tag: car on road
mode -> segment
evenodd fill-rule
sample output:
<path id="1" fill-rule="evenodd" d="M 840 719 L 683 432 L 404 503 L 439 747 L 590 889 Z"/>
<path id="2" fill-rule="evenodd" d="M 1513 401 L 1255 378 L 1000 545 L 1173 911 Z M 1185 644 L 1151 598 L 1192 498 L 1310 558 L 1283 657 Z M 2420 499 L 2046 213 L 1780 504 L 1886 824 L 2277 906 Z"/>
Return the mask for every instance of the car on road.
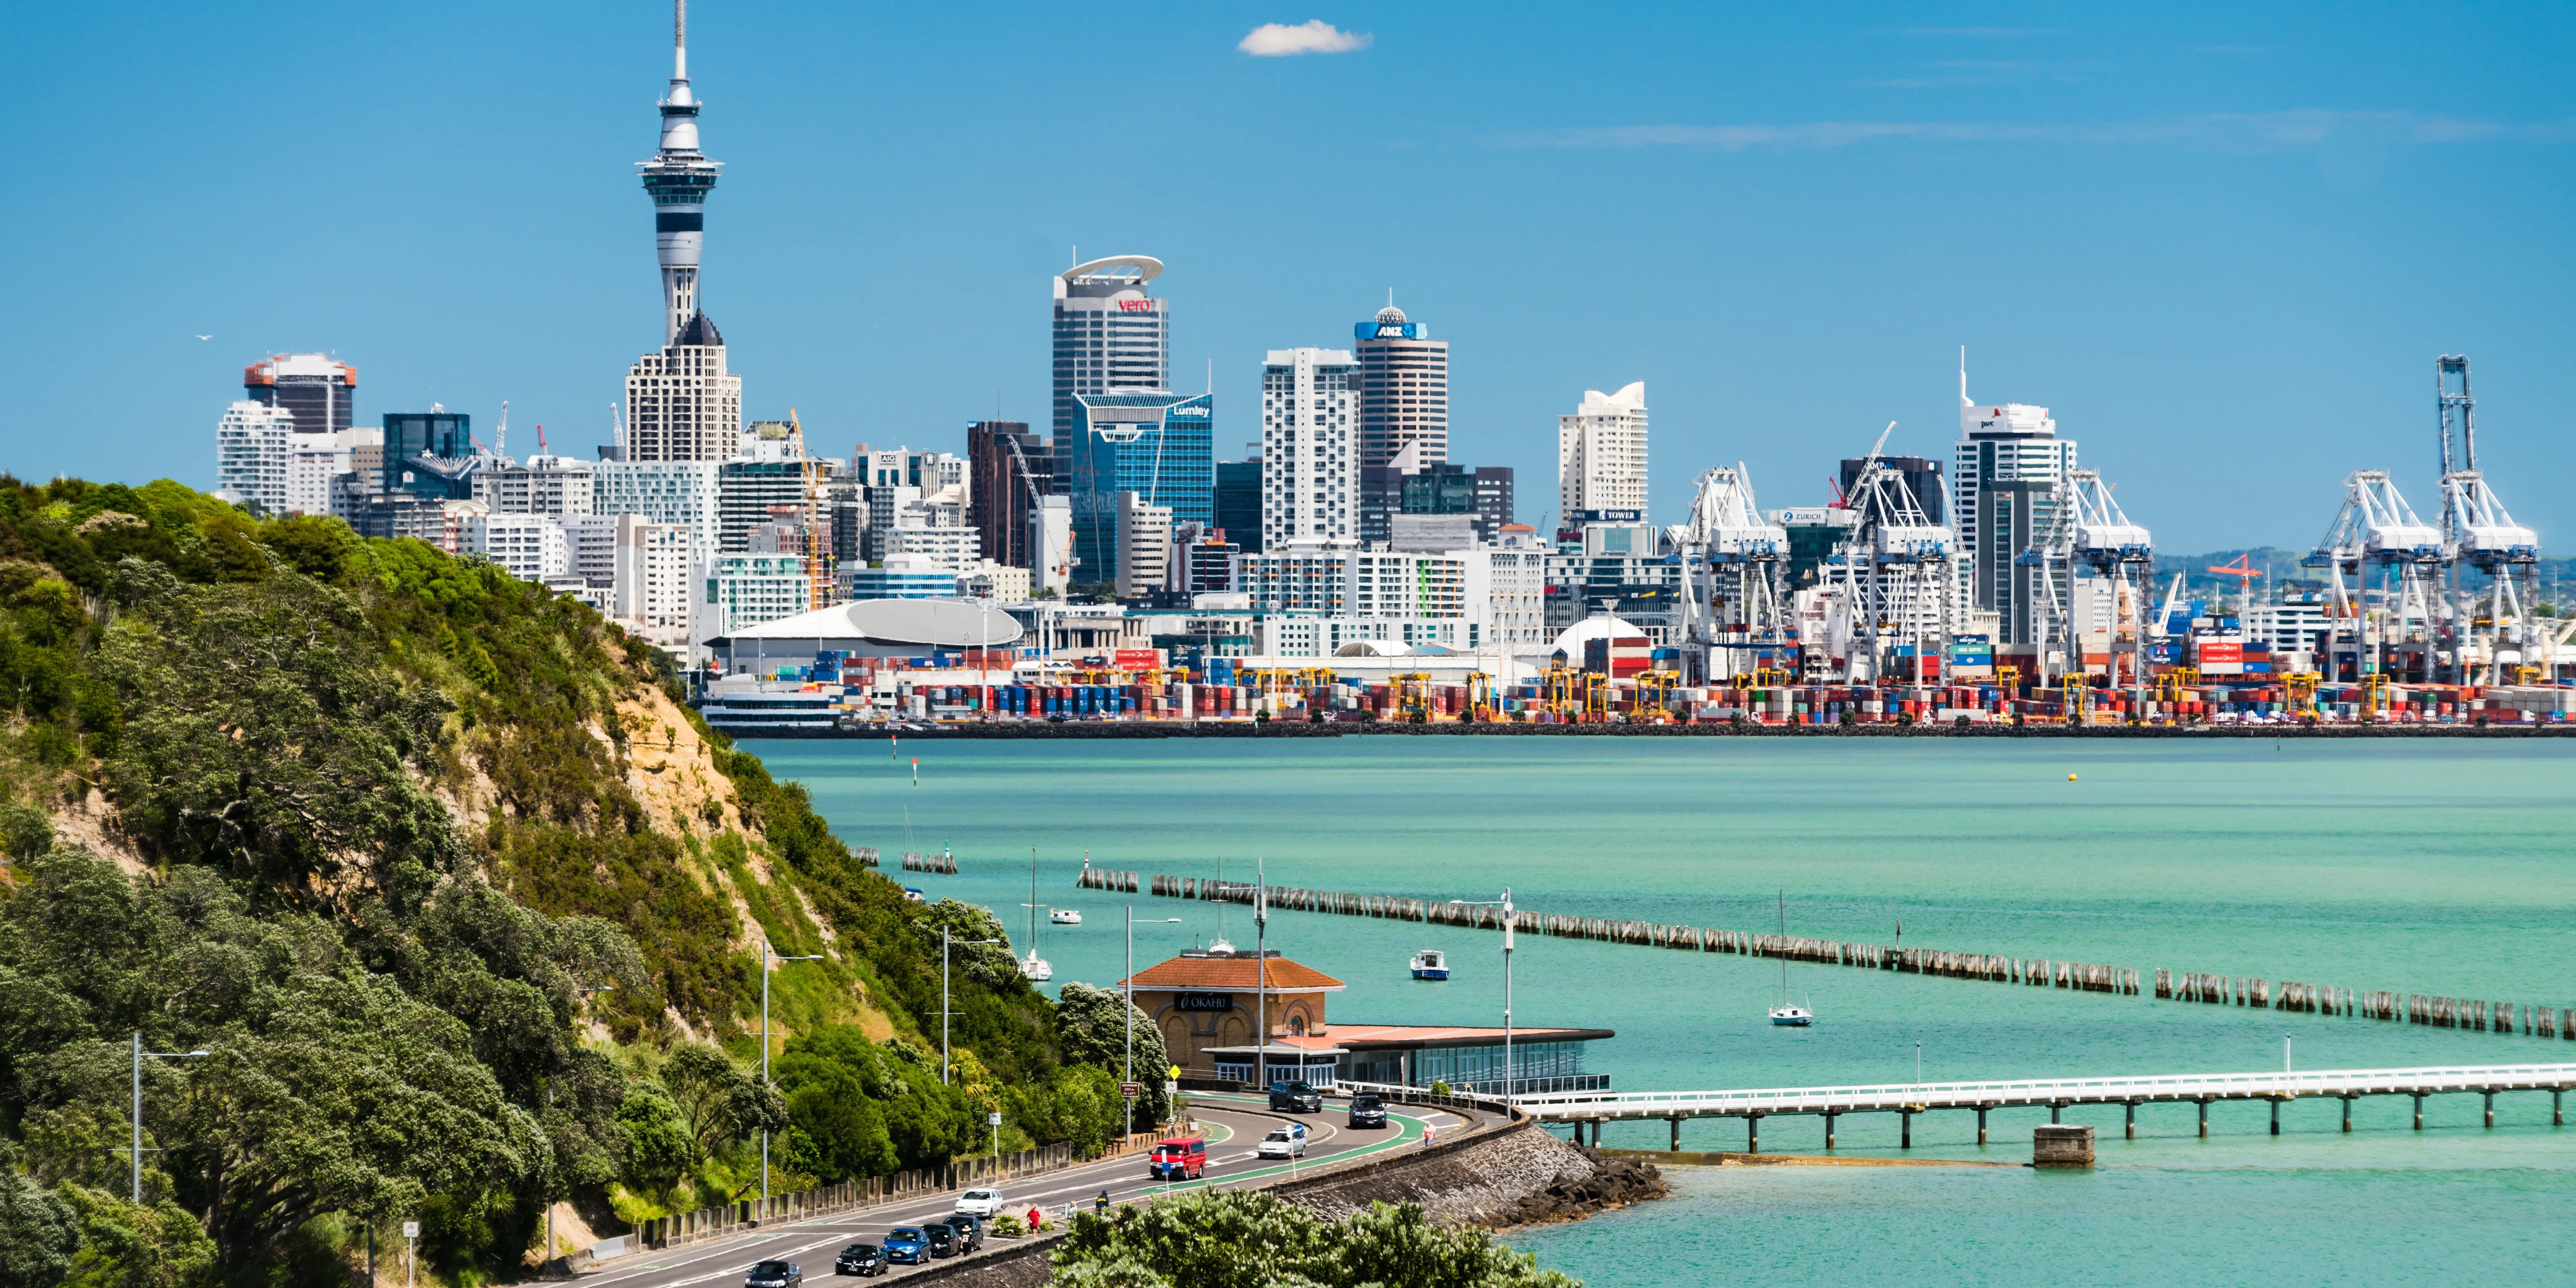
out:
<path id="1" fill-rule="evenodd" d="M 803 1279 L 800 1266 L 782 1261 L 766 1260 L 757 1263 L 748 1270 L 745 1282 L 746 1288 L 801 1288 Z"/>
<path id="2" fill-rule="evenodd" d="M 976 1188 L 967 1190 L 960 1195 L 954 1207 L 955 1212 L 982 1218 L 989 1218 L 999 1214 L 1007 1204 L 1002 1190 L 992 1188 Z"/>
<path id="3" fill-rule="evenodd" d="M 877 1244 L 855 1243 L 840 1251 L 835 1261 L 835 1269 L 838 1274 L 855 1277 L 872 1277 L 884 1274 L 888 1268 L 888 1260 L 883 1250 Z"/>
<path id="4" fill-rule="evenodd" d="M 1369 1094 L 1361 1094 L 1354 1097 L 1348 1107 L 1348 1125 L 1353 1128 L 1382 1128 L 1388 1125 L 1387 1113 L 1381 1097 Z"/>
<path id="5" fill-rule="evenodd" d="M 1274 1111 L 1316 1113 L 1322 1112 L 1322 1094 L 1318 1089 L 1301 1080 L 1292 1082 L 1284 1081 L 1272 1083 L 1269 1090 L 1269 1108 Z"/>
<path id="6" fill-rule="evenodd" d="M 940 1219 L 940 1223 L 954 1231 L 958 1240 L 960 1253 L 979 1250 L 983 1241 L 983 1229 L 980 1219 L 972 1215 L 960 1212 Z"/>
<path id="7" fill-rule="evenodd" d="M 916 1264 L 926 1263 L 932 1255 L 927 1234 L 923 1227 L 899 1226 L 889 1231 L 882 1245 L 885 1258 L 889 1263 Z"/>
<path id="8" fill-rule="evenodd" d="M 1202 1138 L 1169 1138 L 1156 1143 L 1149 1162 L 1149 1178 L 1167 1181 L 1198 1179 L 1203 1175 L 1206 1163 L 1206 1139 Z"/>
<path id="9" fill-rule="evenodd" d="M 1292 1122 L 1272 1130 L 1256 1147 L 1256 1156 L 1263 1158 L 1291 1158 L 1305 1156 L 1309 1132 L 1304 1124 Z"/>
<path id="10" fill-rule="evenodd" d="M 963 1248 L 955 1230 L 942 1222 L 929 1222 L 920 1227 L 925 1239 L 929 1257 L 942 1258 L 958 1255 Z"/>

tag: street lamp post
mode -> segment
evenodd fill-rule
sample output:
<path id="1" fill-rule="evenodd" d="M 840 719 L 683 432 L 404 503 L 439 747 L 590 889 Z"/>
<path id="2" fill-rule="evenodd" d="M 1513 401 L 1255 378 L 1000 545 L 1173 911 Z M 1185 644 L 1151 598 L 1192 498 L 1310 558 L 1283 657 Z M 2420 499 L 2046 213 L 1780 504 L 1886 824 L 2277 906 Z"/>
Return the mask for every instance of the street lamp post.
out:
<path id="1" fill-rule="evenodd" d="M 1514 917 L 1511 891 L 1507 887 L 1498 901 L 1470 901 L 1464 906 L 1497 906 L 1503 911 L 1502 952 L 1505 993 L 1503 1012 L 1504 1041 L 1503 1045 L 1505 1096 L 1507 1104 L 1516 1093 L 1516 1071 L 1512 1059 L 1513 1036 L 1511 955 L 1514 948 Z"/>
<path id="2" fill-rule="evenodd" d="M 762 1079 L 765 1090 L 770 1084 L 771 1041 L 770 1020 L 770 976 L 775 965 L 789 962 L 821 960 L 821 954 L 786 957 L 777 955 L 764 937 L 762 1008 Z M 769 1165 L 770 1132 L 764 1124 L 761 1136 L 761 1218 L 765 1221 L 769 1213 L 770 1186 Z"/>
<path id="3" fill-rule="evenodd" d="M 1181 918 L 1135 919 L 1131 903 L 1127 906 L 1125 935 L 1126 975 L 1123 985 L 1124 1052 L 1122 1066 L 1122 1083 L 1133 1084 L 1133 1017 L 1135 1010 L 1133 1003 L 1133 926 L 1141 922 L 1149 924 L 1177 924 Z M 1135 1098 L 1123 1095 L 1126 1133 L 1132 1136 Z"/>
<path id="4" fill-rule="evenodd" d="M 142 1100 L 141 1074 L 142 1062 L 146 1057 L 175 1059 L 202 1058 L 212 1054 L 203 1049 L 186 1052 L 152 1052 L 144 1050 L 139 1030 L 132 1035 L 132 1066 L 131 1151 L 132 1167 L 131 1202 L 140 1206 L 140 1159 L 144 1150 L 141 1144 Z"/>
<path id="5" fill-rule="evenodd" d="M 950 1078 L 950 958 L 951 936 L 949 927 L 943 925 L 941 929 L 942 941 L 942 1061 L 941 1070 L 942 1086 L 948 1085 Z M 997 938 L 974 941 L 957 941 L 963 946 L 987 945 L 1005 942 Z"/>

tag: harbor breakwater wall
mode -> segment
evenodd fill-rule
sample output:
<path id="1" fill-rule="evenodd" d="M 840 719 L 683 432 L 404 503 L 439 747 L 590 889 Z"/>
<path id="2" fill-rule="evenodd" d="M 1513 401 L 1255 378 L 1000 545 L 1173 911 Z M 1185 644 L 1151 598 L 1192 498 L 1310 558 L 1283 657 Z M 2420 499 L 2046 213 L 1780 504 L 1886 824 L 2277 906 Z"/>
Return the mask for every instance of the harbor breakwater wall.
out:
<path id="1" fill-rule="evenodd" d="M 1431 1146 L 1372 1156 L 1362 1163 L 1270 1185 L 1272 1191 L 1328 1220 L 1340 1220 L 1377 1202 L 1420 1204 L 1434 1219 L 1497 1228 L 1571 1219 L 1669 1193 L 1655 1165 L 1635 1157 L 1608 1157 L 1587 1147 L 1572 1145 L 1530 1121 L 1472 1134 Z M 988 1243 L 985 1253 L 934 1266 L 907 1277 L 907 1282 L 937 1281 L 952 1288 L 1043 1288 L 1051 1272 L 1051 1257 L 1062 1233 L 1002 1245 Z"/>
<path id="2" fill-rule="evenodd" d="M 2399 724 L 2066 726 L 2045 724 L 1895 725 L 1730 725 L 1721 721 L 1661 724 L 1412 723 L 1397 721 L 1269 721 L 1094 720 L 1057 722 L 1017 719 L 908 725 L 899 731 L 902 739 L 1108 739 L 1334 737 L 1369 735 L 1500 737 L 1859 738 L 2104 738 L 2125 739 L 2298 738 L 2552 738 L 2576 736 L 2576 724 L 2490 725 Z M 883 738 L 889 731 L 880 725 L 863 723 L 853 729 L 785 729 L 735 733 L 737 738 Z"/>
<path id="3" fill-rule="evenodd" d="M 2079 992 L 2137 996 L 2142 994 L 2141 970 L 2113 965 L 1836 941 L 1604 918 L 1573 917 L 1518 908 L 1509 915 L 1515 933 L 1586 939 L 1685 952 L 1721 953 Z M 2156 969 L 2153 996 L 2159 999 L 2329 1016 L 2342 1016 L 2576 1042 L 2576 1008 L 2351 988 L 2313 983 Z M 1267 909 L 1379 918 L 1497 932 L 1506 917 L 1500 908 L 1455 902 L 1286 887 L 1266 887 Z M 1080 887 L 1252 906 L 1265 892 L 1254 884 L 1155 874 L 1147 881 L 1135 872 L 1086 867 L 1076 881 Z"/>

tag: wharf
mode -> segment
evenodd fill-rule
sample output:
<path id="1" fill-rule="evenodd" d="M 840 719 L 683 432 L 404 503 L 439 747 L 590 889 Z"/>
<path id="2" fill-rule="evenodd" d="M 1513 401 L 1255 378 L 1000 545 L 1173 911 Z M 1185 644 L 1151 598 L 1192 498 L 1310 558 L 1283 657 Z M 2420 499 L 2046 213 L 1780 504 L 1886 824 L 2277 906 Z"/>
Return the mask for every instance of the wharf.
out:
<path id="1" fill-rule="evenodd" d="M 2073 739 L 2341 739 L 2414 738 L 2519 740 L 2576 736 L 2576 724 L 2492 725 L 2393 723 L 2313 724 L 2100 725 L 2071 727 L 2060 724 L 1880 725 L 1731 725 L 1721 722 L 1618 724 L 1450 722 L 1415 724 L 1398 721 L 1289 721 L 1124 719 L 1053 722 L 1013 718 L 909 723 L 893 729 L 873 721 L 836 729 L 788 728 L 735 731 L 736 737 L 768 739 L 881 739 L 891 732 L 907 740 L 1098 740 L 1196 738 L 1334 738 L 1357 735 L 1515 737 Z"/>

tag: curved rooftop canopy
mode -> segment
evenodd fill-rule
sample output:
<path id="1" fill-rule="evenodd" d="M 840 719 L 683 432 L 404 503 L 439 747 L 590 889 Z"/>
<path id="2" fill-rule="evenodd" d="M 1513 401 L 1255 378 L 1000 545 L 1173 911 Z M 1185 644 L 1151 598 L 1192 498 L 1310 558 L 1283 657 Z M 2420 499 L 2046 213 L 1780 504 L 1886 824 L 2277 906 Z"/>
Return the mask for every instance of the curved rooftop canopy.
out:
<path id="1" fill-rule="evenodd" d="M 1010 647 L 1024 634 L 1021 625 L 1003 610 L 986 602 L 956 599 L 873 599 L 852 601 L 734 631 L 726 637 L 739 645 L 757 642 L 773 643 L 821 641 L 818 647 L 877 645 L 935 649 Z"/>
<path id="2" fill-rule="evenodd" d="M 1564 629 L 1556 638 L 1550 651 L 1564 653 L 1570 661 L 1582 658 L 1584 642 L 1593 639 L 1634 639 L 1646 637 L 1646 631 L 1624 620 L 1608 614 L 1596 614 Z"/>
<path id="3" fill-rule="evenodd" d="M 1102 258 L 1077 264 L 1060 275 L 1069 282 L 1092 276 L 1101 276 L 1100 270 L 1113 267 L 1129 267 L 1138 271 L 1133 275 L 1140 282 L 1151 282 L 1165 269 L 1161 260 L 1150 256 L 1136 255 L 1123 255 Z"/>

